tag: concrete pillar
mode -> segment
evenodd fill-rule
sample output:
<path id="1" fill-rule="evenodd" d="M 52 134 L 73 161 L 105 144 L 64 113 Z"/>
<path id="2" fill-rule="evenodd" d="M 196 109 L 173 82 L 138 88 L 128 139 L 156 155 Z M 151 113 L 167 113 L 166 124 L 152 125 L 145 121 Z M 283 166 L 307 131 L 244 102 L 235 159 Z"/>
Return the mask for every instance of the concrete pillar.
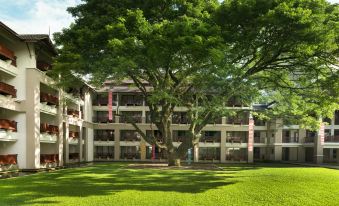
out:
<path id="1" fill-rule="evenodd" d="M 321 138 L 320 132 L 319 130 L 317 135 L 316 135 L 314 147 L 315 154 L 313 155 L 315 155 L 314 159 L 316 164 L 322 164 L 323 162 L 323 144 Z"/>
<path id="2" fill-rule="evenodd" d="M 298 147 L 298 162 L 305 162 L 305 149 L 302 145 Z M 299 143 L 301 143 L 301 144 L 305 142 L 306 132 L 306 130 L 304 129 L 299 129 Z"/>
<path id="3" fill-rule="evenodd" d="M 250 115 L 249 122 L 248 139 L 248 143 L 247 141 L 248 146 L 247 151 L 247 162 L 249 163 L 253 163 L 254 155 L 254 120 L 252 119 L 252 115 Z M 253 124 L 250 123 L 253 122 Z"/>
<path id="4" fill-rule="evenodd" d="M 226 140 L 227 136 L 226 135 L 226 131 L 224 130 L 221 131 L 221 136 L 220 151 L 220 162 L 222 163 L 226 162 Z"/>
<path id="5" fill-rule="evenodd" d="M 277 161 L 281 161 L 282 159 L 282 137 L 283 133 L 282 129 L 283 125 L 283 121 L 279 119 L 275 122 L 274 139 L 275 140 L 274 147 L 274 160 Z"/>
<path id="6" fill-rule="evenodd" d="M 68 118 L 67 116 L 64 130 L 65 134 L 64 135 L 64 161 L 66 164 L 69 163 L 69 127 Z"/>
<path id="7" fill-rule="evenodd" d="M 33 69 L 26 69 L 26 76 L 27 74 L 26 83 L 26 99 L 25 103 L 26 111 L 26 129 L 27 133 L 26 144 L 26 169 L 36 169 L 40 168 L 40 85 L 39 74 Z"/>
<path id="8" fill-rule="evenodd" d="M 226 117 L 222 117 L 222 123 L 223 125 L 226 124 Z"/>
<path id="9" fill-rule="evenodd" d="M 88 162 L 93 161 L 94 155 L 94 132 L 92 128 L 86 128 L 86 136 L 87 136 L 85 140 L 86 144 L 86 151 L 87 149 L 85 160 Z"/>
<path id="10" fill-rule="evenodd" d="M 58 151 L 59 166 L 63 166 L 64 162 L 63 153 L 63 135 L 64 137 L 63 130 L 63 99 L 62 101 L 63 91 L 61 90 L 59 90 L 59 98 L 58 115 L 58 122 L 59 134 L 57 143 Z"/>
<path id="11" fill-rule="evenodd" d="M 120 160 L 120 131 L 119 129 L 115 129 L 114 133 L 115 137 L 114 146 L 114 160 Z"/>
<path id="12" fill-rule="evenodd" d="M 79 152 L 79 162 L 80 162 L 84 161 L 82 160 L 83 154 L 83 137 L 82 139 L 83 135 L 83 129 L 81 125 L 78 127 L 79 135 L 79 140 L 78 144 Z"/>

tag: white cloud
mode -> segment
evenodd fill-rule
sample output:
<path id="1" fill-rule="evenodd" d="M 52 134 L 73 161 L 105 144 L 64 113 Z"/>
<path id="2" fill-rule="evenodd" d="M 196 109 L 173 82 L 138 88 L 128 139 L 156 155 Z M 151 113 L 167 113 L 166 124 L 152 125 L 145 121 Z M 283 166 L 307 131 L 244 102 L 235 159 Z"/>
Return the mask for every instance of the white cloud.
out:
<path id="1" fill-rule="evenodd" d="M 24 6 L 29 9 L 25 18 L 21 18 L 19 19 L 11 16 L 7 16 L 3 17 L 2 21 L 11 28 L 15 31 L 20 34 L 35 33 L 44 34 L 48 34 L 50 27 L 50 33 L 52 34 L 62 30 L 62 28 L 68 27 L 73 20 L 72 16 L 65 10 L 69 7 L 74 6 L 80 3 L 80 0 L 40 0 L 30 1 L 22 0 L 15 4 L 19 6 Z"/>

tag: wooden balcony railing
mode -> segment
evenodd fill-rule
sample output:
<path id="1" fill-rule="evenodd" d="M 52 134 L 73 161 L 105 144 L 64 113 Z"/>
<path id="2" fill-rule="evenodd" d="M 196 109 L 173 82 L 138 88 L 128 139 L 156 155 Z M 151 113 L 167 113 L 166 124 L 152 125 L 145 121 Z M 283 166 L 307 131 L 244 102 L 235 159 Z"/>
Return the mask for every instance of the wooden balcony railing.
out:
<path id="1" fill-rule="evenodd" d="M 17 123 L 16 121 L 12 121 L 7 119 L 0 119 L 0 129 L 9 130 L 14 131 L 12 132 L 17 132 Z"/>
<path id="2" fill-rule="evenodd" d="M 40 132 L 43 133 L 55 134 L 59 134 L 59 130 L 58 126 L 50 125 L 47 123 L 41 123 L 40 126 Z"/>
<path id="3" fill-rule="evenodd" d="M 72 138 L 79 138 L 79 132 L 69 131 L 69 137 Z"/>
<path id="4" fill-rule="evenodd" d="M 305 137 L 304 142 L 307 143 L 314 143 L 315 138 L 313 137 Z"/>
<path id="5" fill-rule="evenodd" d="M 67 115 L 68 115 L 79 118 L 80 116 L 80 112 L 76 110 L 72 109 L 67 109 Z"/>
<path id="6" fill-rule="evenodd" d="M 37 62 L 36 64 L 38 69 L 42 71 L 47 71 L 52 69 L 52 65 L 43 61 L 37 61 Z"/>
<path id="7" fill-rule="evenodd" d="M 200 142 L 208 142 L 213 143 L 222 141 L 220 140 L 222 139 L 218 136 L 204 136 L 200 138 Z"/>
<path id="8" fill-rule="evenodd" d="M 57 154 L 40 154 L 40 162 L 41 164 L 50 163 L 58 163 L 59 161 L 59 157 L 58 159 L 59 155 Z"/>
<path id="9" fill-rule="evenodd" d="M 11 60 L 12 61 L 11 64 L 16 67 L 16 57 L 13 51 L 12 51 L 6 47 L 4 45 L 0 44 L 0 56 L 1 56 L 5 59 Z"/>
<path id="10" fill-rule="evenodd" d="M 326 136 L 325 138 L 325 142 L 339 142 L 339 135 L 336 135 L 332 136 Z"/>
<path id="11" fill-rule="evenodd" d="M 17 154 L 10 154 L 6 155 L 0 155 L 0 165 L 11 165 L 15 164 L 13 165 L 17 164 Z"/>
<path id="12" fill-rule="evenodd" d="M 229 143 L 247 143 L 247 139 L 243 137 L 233 136 L 235 137 L 227 137 L 226 141 Z"/>
<path id="13" fill-rule="evenodd" d="M 133 116 L 121 116 L 119 119 L 119 123 L 141 123 L 142 121 L 142 116 L 138 116 L 137 115 Z"/>
<path id="14" fill-rule="evenodd" d="M 16 95 L 17 91 L 14 86 L 7 84 L 3 82 L 0 82 L 0 94 L 6 95 L 10 95 L 14 98 L 16 98 Z"/>
<path id="15" fill-rule="evenodd" d="M 40 102 L 47 102 L 47 104 L 52 105 L 58 105 L 59 101 L 58 97 L 52 95 L 47 93 L 41 92 L 40 95 Z"/>

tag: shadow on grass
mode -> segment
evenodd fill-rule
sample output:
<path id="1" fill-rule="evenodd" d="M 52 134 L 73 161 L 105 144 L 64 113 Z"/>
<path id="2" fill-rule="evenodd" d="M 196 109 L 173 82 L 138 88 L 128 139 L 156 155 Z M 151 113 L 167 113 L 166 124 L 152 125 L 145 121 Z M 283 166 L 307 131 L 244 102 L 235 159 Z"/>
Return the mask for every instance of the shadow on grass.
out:
<path id="1" fill-rule="evenodd" d="M 34 175 L 0 181 L 0 199 L 1 205 L 17 205 L 42 204 L 47 205 L 50 203 L 58 203 L 56 198 L 56 201 L 44 201 L 40 198 L 48 197 L 80 197 L 108 195 L 113 195 L 119 192 L 131 190 L 140 191 L 156 191 L 169 192 L 192 193 L 200 193 L 212 189 L 237 183 L 232 176 L 223 172 L 215 171 L 200 171 L 168 170 L 140 169 L 124 169 L 127 164 L 98 164 L 85 168 L 68 169 L 50 173 L 42 173 Z"/>

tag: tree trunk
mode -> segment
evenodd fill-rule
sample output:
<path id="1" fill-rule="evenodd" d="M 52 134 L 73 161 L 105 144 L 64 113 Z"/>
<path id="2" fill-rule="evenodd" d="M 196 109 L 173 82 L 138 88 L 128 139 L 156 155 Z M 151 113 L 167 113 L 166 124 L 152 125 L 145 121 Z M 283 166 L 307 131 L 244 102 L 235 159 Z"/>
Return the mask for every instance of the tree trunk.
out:
<path id="1" fill-rule="evenodd" d="M 176 166 L 180 167 L 181 166 L 181 162 L 180 157 L 179 159 L 173 150 L 173 152 L 169 152 L 168 150 L 168 166 Z"/>

